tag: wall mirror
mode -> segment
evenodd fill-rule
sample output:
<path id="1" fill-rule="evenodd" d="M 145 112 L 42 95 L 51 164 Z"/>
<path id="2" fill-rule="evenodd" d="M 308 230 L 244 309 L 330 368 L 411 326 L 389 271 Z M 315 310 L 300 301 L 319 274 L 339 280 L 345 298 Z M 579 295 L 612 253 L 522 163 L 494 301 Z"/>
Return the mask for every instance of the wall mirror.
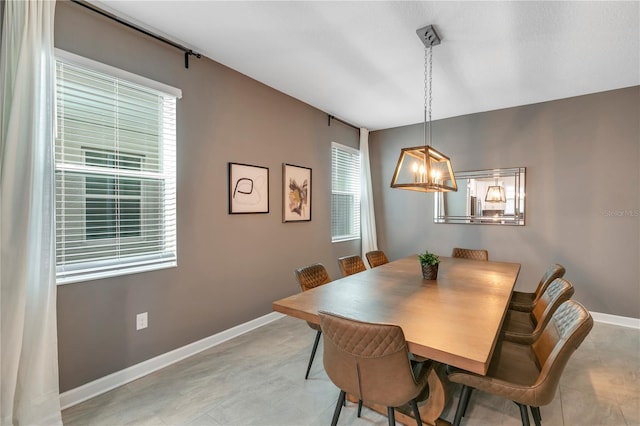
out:
<path id="1" fill-rule="evenodd" d="M 458 187 L 458 192 L 435 193 L 434 212 L 434 223 L 512 225 L 525 225 L 525 167 L 513 168 L 455 172 L 455 176 Z"/>

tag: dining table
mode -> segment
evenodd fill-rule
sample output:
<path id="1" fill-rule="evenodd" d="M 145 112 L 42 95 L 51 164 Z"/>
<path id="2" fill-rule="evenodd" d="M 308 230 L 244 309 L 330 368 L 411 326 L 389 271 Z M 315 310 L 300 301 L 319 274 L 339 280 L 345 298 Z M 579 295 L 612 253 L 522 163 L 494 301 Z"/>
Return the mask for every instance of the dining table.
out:
<path id="1" fill-rule="evenodd" d="M 440 256 L 437 280 L 424 280 L 417 255 L 411 255 L 365 271 L 341 278 L 321 286 L 273 302 L 272 310 L 319 325 L 318 311 L 324 311 L 365 322 L 395 324 L 402 328 L 410 353 L 434 361 L 435 367 L 429 371 L 429 398 L 419 406 L 423 423 L 434 425 L 449 424 L 440 418 L 449 398 L 446 369 L 451 366 L 483 375 L 487 373 L 520 268 L 519 263 L 473 260 Z M 396 418 L 402 422 L 409 422 L 410 410 L 400 408 Z M 386 407 L 374 407 L 378 411 L 386 414 Z"/>

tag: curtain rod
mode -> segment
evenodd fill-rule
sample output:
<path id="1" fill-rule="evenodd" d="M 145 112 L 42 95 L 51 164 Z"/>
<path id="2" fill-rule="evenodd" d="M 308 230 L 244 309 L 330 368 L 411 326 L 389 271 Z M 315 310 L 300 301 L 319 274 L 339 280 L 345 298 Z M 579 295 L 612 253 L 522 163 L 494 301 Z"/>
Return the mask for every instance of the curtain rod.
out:
<path id="1" fill-rule="evenodd" d="M 335 120 L 341 123 L 359 131 L 360 131 L 360 128 L 350 123 L 343 120 L 332 115 L 328 114 L 328 126 L 330 126 L 332 120 Z"/>
<path id="2" fill-rule="evenodd" d="M 141 27 L 126 21 L 113 14 L 94 6 L 83 0 L 71 0 L 71 2 L 77 4 L 103 16 L 119 23 L 123 25 L 171 46 L 184 52 L 184 58 L 185 68 L 189 69 L 189 56 L 194 56 L 197 58 L 201 58 L 201 54 L 193 51 L 193 50 L 166 38 L 151 32 Z"/>

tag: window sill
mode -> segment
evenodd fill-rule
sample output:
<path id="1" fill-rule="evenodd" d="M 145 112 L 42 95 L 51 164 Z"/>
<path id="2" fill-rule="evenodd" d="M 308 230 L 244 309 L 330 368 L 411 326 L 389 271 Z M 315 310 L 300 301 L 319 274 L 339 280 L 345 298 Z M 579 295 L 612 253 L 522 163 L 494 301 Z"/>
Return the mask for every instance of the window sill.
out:
<path id="1" fill-rule="evenodd" d="M 332 243 L 337 243 L 355 240 L 359 240 L 362 238 L 359 236 L 356 237 L 350 236 L 346 237 L 344 237 L 332 238 Z"/>
<path id="2" fill-rule="evenodd" d="M 103 271 L 98 271 L 62 277 L 58 277 L 56 280 L 56 285 L 62 285 L 89 281 L 120 276 L 153 271 L 177 267 L 177 261 L 174 259 L 165 262 L 142 265 L 138 265 Z"/>

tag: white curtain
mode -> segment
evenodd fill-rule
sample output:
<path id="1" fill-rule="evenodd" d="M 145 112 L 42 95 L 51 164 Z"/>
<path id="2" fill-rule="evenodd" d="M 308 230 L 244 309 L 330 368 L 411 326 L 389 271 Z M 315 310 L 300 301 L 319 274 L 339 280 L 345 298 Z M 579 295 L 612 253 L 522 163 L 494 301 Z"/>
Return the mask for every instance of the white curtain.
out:
<path id="1" fill-rule="evenodd" d="M 37 0 L 7 0 L 4 5 L 0 62 L 0 340 L 0 420 L 2 425 L 61 425 L 58 380 L 55 269 L 55 228 L 53 146 L 55 115 L 55 64 L 53 54 L 53 33 L 55 1 Z"/>
<path id="2" fill-rule="evenodd" d="M 365 128 L 360 128 L 360 135 L 361 173 L 361 238 L 362 258 L 365 259 L 366 252 L 377 250 L 377 237 L 372 188 L 369 153 L 369 145 L 368 141 L 369 131 Z"/>

